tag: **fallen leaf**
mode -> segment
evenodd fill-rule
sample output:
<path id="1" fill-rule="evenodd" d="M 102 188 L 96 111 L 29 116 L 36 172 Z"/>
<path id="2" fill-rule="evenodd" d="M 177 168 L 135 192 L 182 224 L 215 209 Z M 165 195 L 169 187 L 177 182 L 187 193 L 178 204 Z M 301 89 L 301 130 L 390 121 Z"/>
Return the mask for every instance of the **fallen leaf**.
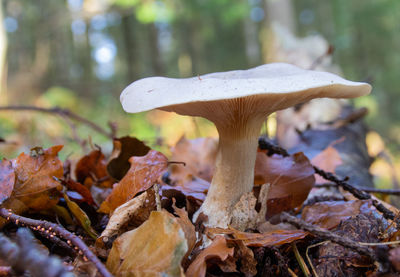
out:
<path id="1" fill-rule="evenodd" d="M 190 265 L 186 273 L 186 277 L 203 277 L 206 275 L 207 265 L 207 261 L 214 259 L 218 259 L 222 261 L 226 260 L 229 256 L 233 256 L 234 252 L 234 248 L 228 248 L 226 240 L 223 236 L 216 236 L 212 243 L 200 253 Z"/>
<path id="2" fill-rule="evenodd" d="M 174 198 L 172 208 L 173 206 L 174 211 L 179 217 L 177 218 L 178 222 L 181 226 L 182 230 L 184 231 L 185 235 L 188 245 L 188 250 L 186 255 L 185 255 L 183 264 L 185 263 L 187 258 L 191 253 L 196 243 L 197 238 L 196 235 L 196 231 L 194 226 L 190 220 L 187 213 L 185 209 L 181 209 L 176 207 L 175 204 L 175 200 Z"/>
<path id="3" fill-rule="evenodd" d="M 276 230 L 264 233 L 255 233 L 243 232 L 230 228 L 231 229 L 213 228 L 207 228 L 208 233 L 213 236 L 223 234 L 233 235 L 234 240 L 241 240 L 246 246 L 251 247 L 265 247 L 278 246 L 296 241 L 302 239 L 308 235 L 308 233 L 304 231 L 300 230 Z"/>
<path id="4" fill-rule="evenodd" d="M 121 181 L 114 186 L 112 192 L 100 206 L 99 212 L 110 213 L 116 209 L 119 206 L 125 203 L 134 197 L 138 193 L 146 190 L 152 186 L 166 169 L 168 164 L 168 159 L 161 153 L 154 150 L 151 150 L 148 154 L 142 157 L 131 157 L 129 160 L 131 167 L 128 172 Z"/>
<path id="5" fill-rule="evenodd" d="M 69 209 L 74 216 L 77 220 L 79 224 L 86 232 L 89 235 L 94 239 L 97 239 L 98 235 L 91 225 L 91 221 L 85 212 L 80 208 L 78 204 L 70 200 L 66 193 L 64 193 L 63 196 L 66 202 Z"/>
<path id="6" fill-rule="evenodd" d="M 86 185 L 89 187 L 93 184 L 100 180 L 107 179 L 96 184 L 103 187 L 111 187 L 113 183 L 112 178 L 108 175 L 107 168 L 107 162 L 106 158 L 103 153 L 99 150 L 93 150 L 93 151 L 81 158 L 76 165 L 75 172 L 76 177 L 78 182 Z"/>
<path id="7" fill-rule="evenodd" d="M 181 265 L 181 261 L 188 249 L 187 242 L 183 230 L 175 217 L 164 210 L 162 211 L 153 211 L 148 220 L 136 229 L 123 234 L 114 241 L 113 246 L 107 260 L 107 267 L 114 275 L 119 276 L 183 276 L 183 271 Z"/>
<path id="8" fill-rule="evenodd" d="M 171 165 L 170 173 L 171 173 L 170 177 L 173 181 L 185 177 L 189 174 L 197 177 L 209 182 L 211 182 L 213 175 L 218 147 L 218 141 L 213 138 L 200 138 L 189 140 L 182 136 L 175 146 L 171 150 L 172 155 L 170 160 L 175 161 L 184 162 L 186 166 L 178 165 Z"/>
<path id="9" fill-rule="evenodd" d="M 69 179 L 65 181 L 62 181 L 69 190 L 72 190 L 79 193 L 82 197 L 84 202 L 85 202 L 90 205 L 96 205 L 89 189 L 80 183 L 75 181 L 71 179 Z"/>
<path id="10" fill-rule="evenodd" d="M 0 205 L 11 196 L 12 192 L 14 188 L 15 180 L 15 174 L 11 163 L 9 160 L 3 159 L 1 163 L 0 164 Z"/>
<path id="11" fill-rule="evenodd" d="M 37 148 L 32 149 L 30 156 L 24 153 L 20 154 L 17 158 L 12 160 L 12 164 L 16 176 L 16 180 L 12 196 L 23 202 L 28 207 L 35 210 L 41 210 L 48 209 L 56 205 L 59 199 L 59 193 L 62 188 L 61 184 L 54 179 L 54 177 L 61 179 L 63 176 L 63 165 L 57 156 L 57 153 L 64 147 L 60 145 L 58 146 L 54 146 L 47 149 Z"/>
<path id="12" fill-rule="evenodd" d="M 267 210 L 266 217 L 269 218 L 281 212 L 290 210 L 301 205 L 306 199 L 315 182 L 314 173 L 314 169 L 306 156 L 302 153 L 297 153 L 288 157 L 284 157 L 277 155 L 268 156 L 263 152 L 258 152 L 257 155 L 255 170 L 255 184 L 258 185 L 269 183 L 270 187 L 268 194 Z"/>
<path id="13" fill-rule="evenodd" d="M 141 217 L 141 223 L 148 219 L 151 211 L 155 209 L 155 205 L 154 192 L 148 190 L 136 197 L 128 201 L 117 208 L 115 210 L 109 220 L 106 227 L 99 238 L 96 244 L 102 246 L 104 241 L 108 241 L 113 236 L 120 232 L 121 227 L 131 220 L 135 217 Z M 144 208 L 146 212 L 142 212 Z"/>
<path id="14" fill-rule="evenodd" d="M 366 200 L 354 200 L 350 201 L 329 201 L 319 202 L 314 204 L 310 206 L 306 206 L 303 210 L 302 215 L 302 219 L 307 222 L 325 229 L 331 229 L 337 226 L 340 222 L 345 220 L 351 217 L 361 213 L 362 210 L 370 209 L 371 205 L 371 202 Z"/>
<path id="15" fill-rule="evenodd" d="M 111 155 L 110 160 L 107 166 L 107 170 L 110 176 L 118 180 L 121 180 L 129 170 L 131 165 L 129 161 L 132 156 L 145 156 L 151 149 L 147 146 L 141 141 L 133 137 L 125 136 L 125 137 L 114 139 L 113 143 L 114 147 L 113 151 Z"/>
<path id="16" fill-rule="evenodd" d="M 312 157 L 311 163 L 316 166 L 325 171 L 334 173 L 337 166 L 341 165 L 342 164 L 342 160 L 340 156 L 338 151 L 332 146 L 328 146 L 328 147 L 313 158 Z M 316 184 L 321 184 L 326 183 L 326 180 L 317 174 L 315 174 L 316 181 Z"/>

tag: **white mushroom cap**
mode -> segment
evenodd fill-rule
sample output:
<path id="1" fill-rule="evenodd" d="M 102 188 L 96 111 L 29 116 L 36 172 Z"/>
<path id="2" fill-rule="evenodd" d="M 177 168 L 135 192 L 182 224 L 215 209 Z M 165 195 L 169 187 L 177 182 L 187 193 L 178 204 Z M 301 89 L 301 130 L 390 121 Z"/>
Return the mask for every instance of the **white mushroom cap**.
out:
<path id="1" fill-rule="evenodd" d="M 371 86 L 366 83 L 348 81 L 336 75 L 330 73 L 307 70 L 302 69 L 293 65 L 282 63 L 272 63 L 263 65 L 250 69 L 215 73 L 189 78 L 178 79 L 162 77 L 151 77 L 142 79 L 133 83 L 122 92 L 120 99 L 125 111 L 132 113 L 141 112 L 158 108 L 165 110 L 175 111 L 175 109 L 168 107 L 184 104 L 198 102 L 206 102 L 227 99 L 241 98 L 256 95 L 261 96 L 267 101 L 280 95 L 291 101 L 284 101 L 271 112 L 293 106 L 292 98 L 298 99 L 297 104 L 314 98 L 326 97 L 333 98 L 352 98 L 368 94 L 371 90 Z M 196 115 L 192 104 L 188 115 Z M 176 112 L 183 114 L 187 114 L 179 108 Z"/>

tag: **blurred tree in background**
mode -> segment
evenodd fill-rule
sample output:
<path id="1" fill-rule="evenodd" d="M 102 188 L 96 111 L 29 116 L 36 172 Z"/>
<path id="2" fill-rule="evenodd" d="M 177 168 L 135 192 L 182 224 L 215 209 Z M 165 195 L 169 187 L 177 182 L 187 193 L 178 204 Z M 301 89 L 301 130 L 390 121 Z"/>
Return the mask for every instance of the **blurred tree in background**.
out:
<path id="1" fill-rule="evenodd" d="M 89 118 L 105 128 L 109 120 L 118 121 L 120 134 L 131 134 L 146 140 L 155 140 L 158 136 L 178 138 L 173 125 L 167 131 L 159 129 L 161 125 L 169 125 L 171 121 L 162 119 L 157 113 L 125 116 L 119 103 L 119 94 L 126 85 L 139 78 L 155 75 L 164 75 L 172 77 L 187 77 L 212 72 L 252 67 L 269 61 L 268 46 L 273 38 L 270 31 L 272 22 L 278 22 L 292 32 L 302 36 L 322 34 L 334 48 L 333 61 L 343 69 L 344 76 L 350 79 L 371 82 L 374 87 L 373 95 L 357 100 L 356 104 L 368 106 L 370 110 L 369 123 L 386 137 L 394 148 L 400 141 L 400 100 L 397 96 L 399 92 L 400 44 L 400 0 L 336 0 L 328 1 L 306 0 L 132 0 L 73 0 L 63 1 L 41 0 L 1 0 L 0 47 L 1 105 L 17 104 L 64 107 Z M 25 115 L 25 124 L 7 114 L 0 114 L 0 136 L 18 140 L 12 135 L 15 131 L 31 133 L 30 143 L 34 145 L 38 141 L 52 143 L 67 125 L 53 122 L 48 115 Z M 96 136 L 86 130 L 78 129 L 78 133 L 83 136 Z M 192 131 L 197 128 L 178 122 L 180 126 Z M 107 138 L 96 137 L 95 143 L 100 143 Z"/>

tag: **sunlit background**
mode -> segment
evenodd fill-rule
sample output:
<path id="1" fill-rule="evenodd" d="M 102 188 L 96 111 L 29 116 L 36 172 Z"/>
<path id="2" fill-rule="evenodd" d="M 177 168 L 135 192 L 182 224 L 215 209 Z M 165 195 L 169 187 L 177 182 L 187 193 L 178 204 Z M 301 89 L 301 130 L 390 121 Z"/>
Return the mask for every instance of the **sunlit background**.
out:
<path id="1" fill-rule="evenodd" d="M 327 1 L 305 0 L 84 0 L 55 1 L 51 0 L 2 0 L 0 7 L 0 105 L 27 105 L 45 107 L 61 106 L 89 119 L 108 130 L 108 121 L 116 122 L 118 135 L 132 135 L 144 140 L 153 147 L 166 147 L 177 141 L 182 134 L 192 137 L 216 134 L 214 127 L 201 119 L 187 118 L 161 112 L 156 112 L 128 115 L 123 112 L 119 102 L 119 94 L 126 85 L 142 77 L 161 75 L 172 77 L 188 77 L 211 72 L 247 68 L 280 59 L 280 46 L 288 56 L 295 38 L 318 38 L 334 50 L 325 62 L 348 79 L 370 82 L 374 88 L 372 95 L 355 100 L 355 105 L 369 107 L 368 125 L 380 135 L 370 138 L 372 144 L 384 143 L 394 156 L 394 162 L 397 167 L 400 139 L 400 19 L 400 0 L 335 0 Z M 10 156 L 37 145 L 65 144 L 64 156 L 80 155 L 83 151 L 76 137 L 109 150 L 112 146 L 109 139 L 79 123 L 74 127 L 63 119 L 49 114 L 0 111 L 0 137 L 7 142 L 2 143 L 0 156 Z M 307 48 L 309 56 L 320 52 L 317 43 L 297 42 L 292 50 Z M 304 59 L 302 66 L 311 68 L 314 60 Z"/>

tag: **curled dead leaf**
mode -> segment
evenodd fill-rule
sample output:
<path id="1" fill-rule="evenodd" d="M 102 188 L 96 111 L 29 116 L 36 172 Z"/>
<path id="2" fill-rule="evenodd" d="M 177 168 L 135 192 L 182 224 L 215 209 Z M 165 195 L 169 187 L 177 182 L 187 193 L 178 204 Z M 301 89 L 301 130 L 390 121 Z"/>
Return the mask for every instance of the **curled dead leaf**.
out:
<path id="1" fill-rule="evenodd" d="M 190 265 L 186 273 L 186 277 L 203 277 L 206 275 L 207 265 L 207 261 L 211 260 L 216 258 L 222 261 L 226 260 L 230 256 L 232 257 L 234 253 L 234 248 L 228 248 L 226 240 L 224 236 L 216 236 L 212 243 L 200 253 Z"/>
<path id="2" fill-rule="evenodd" d="M 99 211 L 105 213 L 111 213 L 119 206 L 125 203 L 136 196 L 138 193 L 146 190 L 152 186 L 166 169 L 168 164 L 168 159 L 161 153 L 152 149 L 148 154 L 142 157 L 132 157 L 129 159 L 131 166 L 128 172 L 121 181 L 114 186 L 111 193 L 101 205 Z"/>
<path id="3" fill-rule="evenodd" d="M 139 217 L 142 219 L 140 223 L 141 223 L 148 219 L 150 213 L 155 207 L 154 193 L 151 189 L 146 191 L 138 196 L 128 201 L 117 208 L 112 214 L 109 220 L 105 229 L 100 236 L 96 242 L 97 246 L 103 246 L 103 242 L 108 240 L 115 235 L 121 232 L 121 228 L 134 217 Z"/>

